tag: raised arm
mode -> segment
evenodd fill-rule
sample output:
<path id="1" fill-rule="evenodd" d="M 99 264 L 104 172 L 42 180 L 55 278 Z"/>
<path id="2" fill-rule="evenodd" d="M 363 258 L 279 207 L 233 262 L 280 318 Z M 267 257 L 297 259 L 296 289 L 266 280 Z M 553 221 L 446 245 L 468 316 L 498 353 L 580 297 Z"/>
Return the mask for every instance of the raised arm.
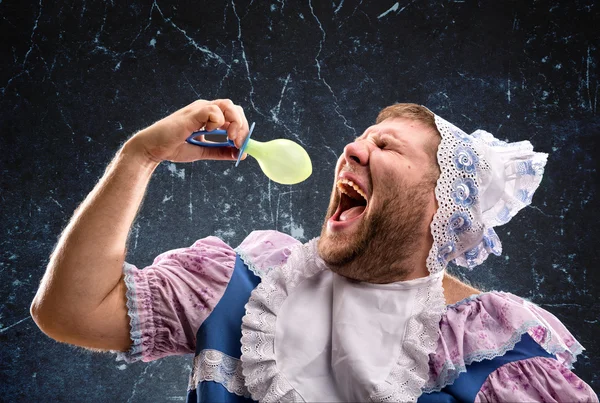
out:
<path id="1" fill-rule="evenodd" d="M 204 128 L 211 130 L 218 128 L 227 129 L 228 136 L 239 148 L 248 133 L 248 124 L 242 109 L 228 100 L 205 101 L 199 100 L 163 119 L 136 134 L 128 140 L 109 165 L 103 177 L 78 208 L 58 241 L 31 307 L 32 317 L 43 332 L 56 340 L 85 347 L 107 350 L 127 350 L 131 344 L 126 303 L 126 288 L 123 278 L 123 265 L 126 253 L 126 243 L 129 232 L 143 198 L 151 175 L 161 161 L 186 162 L 205 159 L 228 160 L 237 158 L 237 150 L 232 148 L 205 148 L 188 144 L 184 140 L 193 132 Z"/>

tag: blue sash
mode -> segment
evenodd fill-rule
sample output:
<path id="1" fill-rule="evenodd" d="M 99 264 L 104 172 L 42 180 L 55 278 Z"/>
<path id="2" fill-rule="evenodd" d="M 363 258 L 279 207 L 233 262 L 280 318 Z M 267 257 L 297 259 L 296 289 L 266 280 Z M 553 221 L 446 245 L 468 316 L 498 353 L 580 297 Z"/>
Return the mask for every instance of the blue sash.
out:
<path id="1" fill-rule="evenodd" d="M 232 276 L 224 294 L 211 313 L 197 331 L 196 356 L 204 349 L 211 349 L 219 351 L 237 359 L 241 358 L 241 327 L 242 319 L 245 314 L 245 305 L 249 299 L 251 292 L 260 282 L 260 278 L 250 271 L 237 254 L 234 270 Z M 228 403 L 242 403 L 254 402 L 254 400 L 231 393 L 220 383 L 209 381 L 199 382 L 196 389 L 188 390 L 187 403 L 219 402 Z"/>

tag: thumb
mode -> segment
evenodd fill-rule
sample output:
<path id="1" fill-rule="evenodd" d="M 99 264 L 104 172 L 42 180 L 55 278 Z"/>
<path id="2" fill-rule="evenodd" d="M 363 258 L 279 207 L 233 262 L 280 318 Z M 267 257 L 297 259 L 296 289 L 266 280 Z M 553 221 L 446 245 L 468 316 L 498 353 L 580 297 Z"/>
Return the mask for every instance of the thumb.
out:
<path id="1" fill-rule="evenodd" d="M 191 162 L 201 160 L 237 160 L 237 150 L 233 147 L 203 147 L 185 143 L 179 148 L 177 154 L 168 160 L 175 162 Z"/>
<path id="2" fill-rule="evenodd" d="M 236 160 L 238 155 L 239 150 L 233 147 L 202 147 L 194 146 L 190 145 L 190 146 L 198 149 L 195 154 L 200 156 L 196 159 L 207 160 Z"/>
<path id="3" fill-rule="evenodd" d="M 240 150 L 232 147 L 232 155 L 234 160 L 238 160 L 237 159 L 239 155 Z M 246 159 L 248 154 L 244 152 L 240 160 L 244 160 Z"/>

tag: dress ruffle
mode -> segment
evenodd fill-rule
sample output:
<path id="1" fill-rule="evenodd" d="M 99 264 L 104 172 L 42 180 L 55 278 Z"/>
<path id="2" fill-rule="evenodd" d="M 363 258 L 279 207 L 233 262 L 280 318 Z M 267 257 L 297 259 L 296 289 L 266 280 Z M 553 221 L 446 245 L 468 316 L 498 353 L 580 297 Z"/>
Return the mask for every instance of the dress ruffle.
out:
<path id="1" fill-rule="evenodd" d="M 520 340 L 522 335 L 527 333 L 546 351 L 556 356 L 559 363 L 569 369 L 583 350 L 581 345 L 554 315 L 531 303 L 512 294 L 501 292 L 490 292 L 471 297 L 448 307 L 446 314 L 441 320 L 437 350 L 430 358 L 429 380 L 423 392 L 438 391 L 455 381 L 461 373 L 466 371 L 466 366 L 472 363 L 501 356 L 513 348 Z"/>
<path id="2" fill-rule="evenodd" d="M 230 356 L 220 351 L 212 349 L 203 349 L 194 359 L 194 364 L 188 387 L 188 391 L 197 389 L 200 382 L 211 381 L 221 384 L 226 390 L 239 396 L 250 397 L 244 382 L 244 378 L 242 374 L 242 369 L 240 360 Z"/>
<path id="3" fill-rule="evenodd" d="M 256 275 L 261 278 L 274 268 L 282 266 L 286 262 L 291 250 L 290 248 L 301 243 L 289 235 L 277 231 L 269 230 L 257 230 L 248 235 L 240 245 L 235 250 L 247 267 Z"/>
<path id="4" fill-rule="evenodd" d="M 420 288 L 415 300 L 420 307 L 417 314 L 409 319 L 403 344 L 402 353 L 396 359 L 396 363 L 386 381 L 379 384 L 369 398 L 371 402 L 398 402 L 417 401 L 428 378 L 428 368 L 427 357 L 434 351 L 438 338 L 438 325 L 446 309 L 442 283 L 443 273 L 431 274 L 437 278 L 432 286 Z"/>
<path id="5" fill-rule="evenodd" d="M 202 322 L 206 319 L 225 291 L 232 273 L 236 257 L 234 250 L 215 237 L 208 237 L 195 242 L 192 246 L 168 251 L 156 257 L 152 265 L 146 267 L 142 270 L 126 262 L 123 267 L 130 327 L 131 348 L 126 352 L 117 352 L 117 360 L 123 360 L 129 363 L 141 360 L 147 362 L 166 356 L 193 353 L 196 347 L 195 332 Z"/>
<path id="6" fill-rule="evenodd" d="M 491 374 L 484 383 L 475 399 L 474 403 L 501 402 L 511 401 L 518 402 L 544 402 L 548 403 L 569 402 L 598 402 L 598 398 L 590 386 L 585 383 L 571 371 L 553 359 L 542 357 L 536 357 L 508 363 L 499 368 Z"/>
<path id="7" fill-rule="evenodd" d="M 124 361 L 128 363 L 132 363 L 143 359 L 144 351 L 152 350 L 156 331 L 150 309 L 138 309 L 138 307 L 143 306 L 145 301 L 151 300 L 151 294 L 148 283 L 147 278 L 141 275 L 136 267 L 126 262 L 123 267 L 124 279 L 127 289 L 126 293 L 127 301 L 128 314 L 130 322 L 130 336 L 132 343 L 128 352 L 117 352 L 117 361 Z"/>
<path id="8" fill-rule="evenodd" d="M 253 399 L 262 402 L 280 401 L 293 402 L 303 402 L 302 398 L 277 368 L 275 352 L 275 339 L 277 316 L 283 302 L 294 288 L 303 280 L 323 270 L 325 266 L 306 261 L 306 257 L 314 246 L 314 240 L 306 244 L 296 247 L 292 252 L 286 264 L 279 269 L 270 271 L 264 276 L 262 281 L 255 289 L 245 307 L 246 313 L 242 320 L 242 351 L 241 360 L 246 386 L 250 392 Z M 308 270 L 299 270 L 304 267 Z"/>

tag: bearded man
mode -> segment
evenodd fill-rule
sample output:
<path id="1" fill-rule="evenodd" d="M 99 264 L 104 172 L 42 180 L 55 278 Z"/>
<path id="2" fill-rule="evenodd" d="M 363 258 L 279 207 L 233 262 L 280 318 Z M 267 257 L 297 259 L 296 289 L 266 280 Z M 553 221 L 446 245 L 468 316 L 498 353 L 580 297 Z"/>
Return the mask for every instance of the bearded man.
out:
<path id="1" fill-rule="evenodd" d="M 444 273 L 449 261 L 469 268 L 480 264 L 491 254 L 501 254 L 501 244 L 493 228 L 503 224 L 529 203 L 542 178 L 547 155 L 534 152 L 529 142 L 506 143 L 481 130 L 469 135 L 418 104 L 395 104 L 382 110 L 375 124 L 345 148 L 337 164 L 329 209 L 319 238 L 305 244 L 277 231 L 253 231 L 235 250 L 214 236 L 199 240 L 190 247 L 164 252 L 142 271 L 125 261 L 127 237 L 152 173 L 161 161 L 188 162 L 204 159 L 235 159 L 237 149 L 201 148 L 184 142 L 193 131 L 223 128 L 239 149 L 250 130 L 242 108 L 227 100 L 197 101 L 134 135 L 117 154 L 101 180 L 78 209 L 59 240 L 32 306 L 32 315 L 41 330 L 56 340 L 93 349 L 112 350 L 129 362 L 154 360 L 165 356 L 196 353 L 188 390 L 188 401 L 420 401 L 599 401 L 592 389 L 569 370 L 583 348 L 552 314 L 514 295 L 501 292 L 481 292 Z"/>

